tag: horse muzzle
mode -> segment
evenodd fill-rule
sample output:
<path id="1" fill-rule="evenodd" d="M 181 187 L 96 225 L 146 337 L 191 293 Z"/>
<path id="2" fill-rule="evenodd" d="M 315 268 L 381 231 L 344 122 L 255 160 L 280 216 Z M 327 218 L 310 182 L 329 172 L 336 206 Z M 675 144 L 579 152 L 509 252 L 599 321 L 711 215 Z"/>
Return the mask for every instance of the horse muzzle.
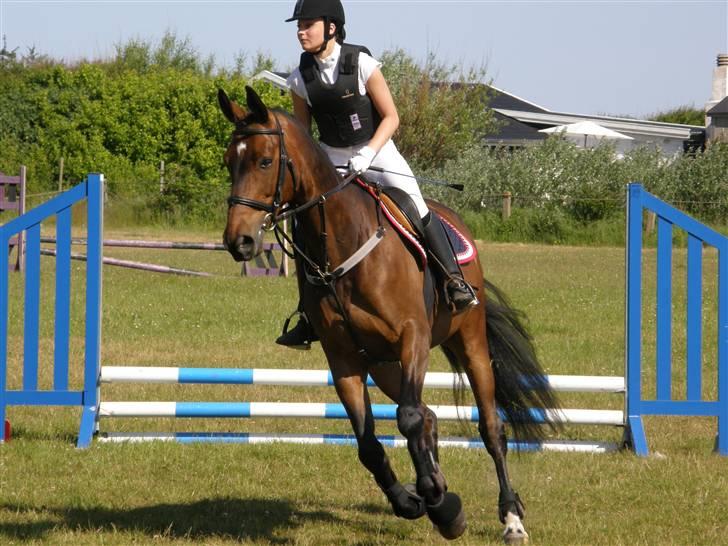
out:
<path id="1" fill-rule="evenodd" d="M 234 215 L 229 211 L 228 223 L 223 233 L 223 242 L 226 248 L 232 256 L 236 262 L 251 260 L 262 252 L 264 231 L 271 223 L 271 214 L 264 214 L 258 211 L 253 212 L 251 217 L 238 214 Z"/>
<path id="2" fill-rule="evenodd" d="M 247 235 L 242 235 L 236 237 L 233 241 L 229 241 L 226 236 L 223 243 L 236 262 L 244 261 L 248 261 L 254 258 L 259 253 L 261 248 L 260 241 L 260 237 L 257 239 Z"/>

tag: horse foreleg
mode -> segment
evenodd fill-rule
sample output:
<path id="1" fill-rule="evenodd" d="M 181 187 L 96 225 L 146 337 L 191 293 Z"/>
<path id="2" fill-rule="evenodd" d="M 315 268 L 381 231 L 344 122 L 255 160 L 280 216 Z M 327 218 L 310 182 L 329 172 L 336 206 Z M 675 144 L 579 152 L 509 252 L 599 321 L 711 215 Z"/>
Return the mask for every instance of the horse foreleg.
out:
<path id="1" fill-rule="evenodd" d="M 357 440 L 359 461 L 372 473 L 375 480 L 391 504 L 395 515 L 407 519 L 417 519 L 425 514 L 425 507 L 423 499 L 417 494 L 411 486 L 404 486 L 398 481 L 383 447 L 376 437 L 375 432 L 375 423 L 372 413 L 370 400 L 364 377 L 358 376 L 335 378 L 335 386 L 340 399 L 346 410 Z"/>
<path id="2" fill-rule="evenodd" d="M 437 415 L 429 407 L 425 406 L 425 443 L 428 449 L 433 453 L 433 457 L 436 463 L 439 463 L 438 433 L 437 420 Z"/>
<path id="3" fill-rule="evenodd" d="M 417 492 L 425 501 L 428 516 L 443 537 L 450 539 L 458 538 L 464 532 L 466 525 L 461 501 L 458 495 L 447 491 L 447 483 L 438 463 L 436 443 L 431 433 L 436 422 L 421 401 L 421 395 L 429 354 L 429 344 L 422 338 L 419 343 L 412 342 L 409 346 L 404 342 L 401 362 L 402 372 L 399 403 L 397 411 L 397 422 L 400 432 L 406 437 L 409 452 L 417 474 Z"/>
<path id="4" fill-rule="evenodd" d="M 399 403 L 402 372 L 401 367 L 397 364 L 388 363 L 379 365 L 370 369 L 369 374 L 374 380 L 378 388 L 395 403 Z M 425 411 L 425 442 L 428 448 L 433 452 L 435 461 L 439 463 L 438 444 L 438 437 L 437 416 L 430 408 L 423 404 Z"/>

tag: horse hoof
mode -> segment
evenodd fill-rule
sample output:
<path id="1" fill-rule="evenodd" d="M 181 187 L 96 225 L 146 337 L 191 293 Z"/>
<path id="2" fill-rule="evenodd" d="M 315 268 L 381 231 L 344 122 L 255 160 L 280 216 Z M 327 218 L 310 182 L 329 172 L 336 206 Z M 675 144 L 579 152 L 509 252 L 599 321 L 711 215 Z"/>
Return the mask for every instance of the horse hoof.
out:
<path id="1" fill-rule="evenodd" d="M 466 531 L 467 524 L 464 512 L 461 510 L 453 521 L 448 525 L 435 525 L 435 526 L 442 537 L 448 540 L 453 540 L 458 538 Z"/>
<path id="2" fill-rule="evenodd" d="M 529 536 L 525 529 L 519 516 L 515 515 L 509 511 L 505 521 L 506 527 L 503 534 L 504 543 L 508 545 L 521 545 L 528 544 L 529 540 Z"/>
<path id="3" fill-rule="evenodd" d="M 436 505 L 427 505 L 427 510 L 428 516 L 443 538 L 453 540 L 461 536 L 465 531 L 467 525 L 465 516 L 459 496 L 450 492 L 446 492 L 443 496 L 442 500 Z"/>
<path id="4" fill-rule="evenodd" d="M 413 520 L 422 517 L 426 512 L 424 499 L 417 494 L 414 484 L 407 484 L 403 486 L 398 482 L 384 492 L 392 505 L 395 515 L 402 518 Z"/>

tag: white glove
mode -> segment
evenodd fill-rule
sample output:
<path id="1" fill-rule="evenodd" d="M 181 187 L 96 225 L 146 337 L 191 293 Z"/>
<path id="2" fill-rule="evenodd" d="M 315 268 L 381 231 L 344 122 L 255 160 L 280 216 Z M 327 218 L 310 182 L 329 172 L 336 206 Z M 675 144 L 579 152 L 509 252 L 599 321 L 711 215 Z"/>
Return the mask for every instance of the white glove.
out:
<path id="1" fill-rule="evenodd" d="M 373 160 L 377 154 L 375 150 L 365 145 L 357 154 L 350 158 L 348 165 L 351 172 L 355 172 L 356 174 L 360 174 L 364 172 L 370 167 Z"/>

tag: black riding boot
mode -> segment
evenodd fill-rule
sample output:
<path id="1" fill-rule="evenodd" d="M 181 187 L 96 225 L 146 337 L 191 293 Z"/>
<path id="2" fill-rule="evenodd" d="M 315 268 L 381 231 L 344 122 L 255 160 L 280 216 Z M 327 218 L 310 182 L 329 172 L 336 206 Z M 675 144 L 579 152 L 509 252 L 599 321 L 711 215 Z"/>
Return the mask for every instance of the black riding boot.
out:
<path id="1" fill-rule="evenodd" d="M 445 277 L 445 288 L 456 313 L 463 311 L 467 308 L 478 304 L 478 300 L 473 290 L 464 280 L 460 269 L 456 261 L 454 253 L 440 220 L 430 212 L 423 220 L 424 232 L 428 249 L 444 271 Z"/>

